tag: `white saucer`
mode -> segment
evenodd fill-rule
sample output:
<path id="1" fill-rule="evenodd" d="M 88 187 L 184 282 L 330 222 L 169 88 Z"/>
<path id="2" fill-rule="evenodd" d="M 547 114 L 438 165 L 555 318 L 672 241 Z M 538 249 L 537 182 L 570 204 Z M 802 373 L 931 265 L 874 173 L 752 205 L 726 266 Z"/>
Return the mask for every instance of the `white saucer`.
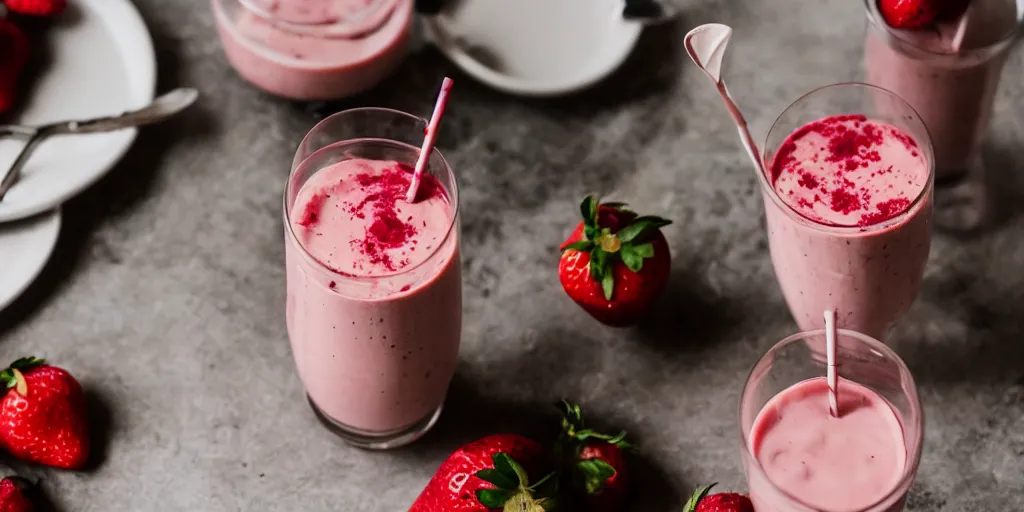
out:
<path id="1" fill-rule="evenodd" d="M 0 225 L 0 310 L 6 308 L 26 289 L 42 270 L 56 245 L 61 223 L 60 208 L 31 218 Z"/>
<path id="2" fill-rule="evenodd" d="M 465 72 L 484 83 L 505 92 L 528 96 L 555 96 L 577 91 L 598 82 L 619 67 L 631 52 L 642 30 L 642 23 L 622 19 L 623 1 L 617 0 L 457 0 L 439 14 L 425 18 L 426 37 Z"/>
<path id="3" fill-rule="evenodd" d="M 61 20 L 48 30 L 47 37 L 50 43 L 51 62 L 22 101 L 27 102 L 18 117 L 4 121 L 22 124 L 37 124 L 61 120 L 115 114 L 129 109 L 142 107 L 152 101 L 155 92 L 156 66 L 152 41 L 141 16 L 129 0 L 73 0 Z M 53 137 L 39 146 L 26 166 L 22 175 L 0 203 L 0 222 L 27 217 L 53 208 L 98 180 L 125 154 L 137 134 L 134 128 L 111 133 Z M 6 170 L 15 157 L 22 143 L 14 140 L 1 140 L 0 147 L 0 169 Z"/>

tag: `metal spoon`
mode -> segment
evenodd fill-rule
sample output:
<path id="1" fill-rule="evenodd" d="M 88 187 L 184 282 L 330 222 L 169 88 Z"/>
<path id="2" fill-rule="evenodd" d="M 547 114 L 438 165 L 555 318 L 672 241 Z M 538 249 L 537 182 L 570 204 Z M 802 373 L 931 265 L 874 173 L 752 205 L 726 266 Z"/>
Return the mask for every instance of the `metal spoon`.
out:
<path id="1" fill-rule="evenodd" d="M 711 23 L 699 26 L 690 31 L 685 37 L 684 42 L 687 53 L 694 62 L 715 84 L 722 99 L 736 124 L 738 132 L 745 149 L 758 171 L 764 174 L 764 167 L 757 146 L 754 142 L 746 122 L 727 89 L 724 81 L 721 76 L 723 58 L 733 31 L 729 26 Z"/>
<path id="2" fill-rule="evenodd" d="M 198 97 L 198 91 L 193 88 L 178 88 L 158 97 L 149 105 L 138 110 L 128 111 L 118 115 L 83 120 L 61 121 L 38 126 L 0 125 L 0 137 L 11 135 L 27 138 L 27 142 L 0 182 L 0 201 L 17 180 L 22 169 L 37 146 L 46 139 L 54 135 L 78 134 L 106 132 L 152 124 L 168 119 L 192 105 Z"/>

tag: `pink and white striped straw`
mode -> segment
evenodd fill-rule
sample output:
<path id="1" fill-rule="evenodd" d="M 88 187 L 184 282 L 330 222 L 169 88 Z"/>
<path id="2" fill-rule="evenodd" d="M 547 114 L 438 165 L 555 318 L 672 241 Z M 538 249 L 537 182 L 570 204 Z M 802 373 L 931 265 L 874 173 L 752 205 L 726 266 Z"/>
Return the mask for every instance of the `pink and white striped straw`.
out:
<path id="1" fill-rule="evenodd" d="M 831 309 L 824 312 L 825 323 L 826 341 L 827 373 L 827 382 L 829 389 L 829 405 L 831 417 L 839 418 L 838 399 L 838 378 L 836 362 L 836 340 L 837 336 L 836 319 L 836 311 Z"/>
<path id="2" fill-rule="evenodd" d="M 409 188 L 406 195 L 406 201 L 410 203 L 415 202 L 422 175 L 426 167 L 433 149 L 442 117 L 445 110 L 453 83 L 452 79 L 445 77 L 441 86 L 440 92 L 437 99 L 434 110 L 424 134 L 424 141 L 417 161 L 415 167 L 414 174 Z"/>

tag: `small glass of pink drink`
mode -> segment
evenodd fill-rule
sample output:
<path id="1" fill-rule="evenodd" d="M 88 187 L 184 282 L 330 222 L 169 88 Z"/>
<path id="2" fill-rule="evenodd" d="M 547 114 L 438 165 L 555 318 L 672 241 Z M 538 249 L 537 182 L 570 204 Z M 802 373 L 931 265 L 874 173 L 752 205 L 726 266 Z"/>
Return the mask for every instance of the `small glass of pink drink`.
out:
<path id="1" fill-rule="evenodd" d="M 915 384 L 909 369 L 894 351 L 874 338 L 852 331 L 839 330 L 836 340 L 836 359 L 838 367 L 838 417 L 831 416 L 826 378 L 825 330 L 798 333 L 779 342 L 754 365 L 742 392 L 739 415 L 743 459 L 751 499 L 758 512 L 900 512 L 920 463 L 925 420 Z"/>
<path id="2" fill-rule="evenodd" d="M 882 339 L 888 328 L 908 310 L 920 287 L 930 248 L 933 195 L 933 157 L 927 129 L 912 108 L 903 99 L 879 87 L 847 82 L 819 88 L 798 99 L 781 114 L 768 133 L 764 155 L 766 175 L 759 174 L 764 199 L 769 245 L 774 268 L 787 304 L 801 330 L 823 328 L 822 310 L 837 309 L 839 326 Z"/>
<path id="3" fill-rule="evenodd" d="M 435 148 L 431 154 L 414 203 L 405 200 L 427 121 L 418 117 L 389 109 L 361 108 L 336 113 L 317 124 L 299 145 L 285 189 L 283 215 L 285 230 L 287 291 L 286 321 L 294 359 L 311 406 L 326 426 L 351 444 L 364 448 L 387 449 L 410 443 L 424 434 L 438 419 L 455 367 L 461 337 L 462 297 L 459 240 L 458 189 L 451 167 Z"/>
<path id="4" fill-rule="evenodd" d="M 302 101 L 336 100 L 369 90 L 396 69 L 408 52 L 414 18 L 413 0 L 210 0 L 221 43 L 230 63 L 245 80 L 271 94 Z"/>
<path id="5" fill-rule="evenodd" d="M 995 95 L 1007 57 L 1024 24 L 1024 0 L 970 0 L 967 23 L 958 38 L 959 19 L 938 19 L 926 26 L 913 29 L 902 29 L 889 26 L 880 12 L 877 0 L 864 0 L 867 22 L 864 55 L 865 80 L 869 83 L 888 89 L 906 100 L 922 118 L 931 136 L 935 150 L 936 176 L 939 181 L 961 177 L 980 162 L 979 148 L 987 129 Z"/>

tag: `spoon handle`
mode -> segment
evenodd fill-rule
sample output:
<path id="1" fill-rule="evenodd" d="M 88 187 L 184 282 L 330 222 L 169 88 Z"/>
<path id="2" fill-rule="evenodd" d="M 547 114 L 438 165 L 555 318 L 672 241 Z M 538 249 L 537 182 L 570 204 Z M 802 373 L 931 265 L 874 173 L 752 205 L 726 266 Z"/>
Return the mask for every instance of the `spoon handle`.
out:
<path id="1" fill-rule="evenodd" d="M 41 142 L 47 138 L 46 134 L 35 133 L 31 137 L 22 148 L 17 157 L 0 182 L 0 202 L 20 175 L 21 170 L 27 162 L 32 153 Z"/>
<path id="2" fill-rule="evenodd" d="M 105 132 L 157 123 L 173 116 L 191 105 L 198 96 L 198 92 L 191 88 L 179 88 L 160 96 L 149 105 L 140 109 L 129 111 L 116 115 L 76 121 L 62 121 L 40 126 L 37 131 L 51 135 L 77 133 L 92 133 Z"/>
<path id="3" fill-rule="evenodd" d="M 22 169 L 37 146 L 50 136 L 55 135 L 105 132 L 157 123 L 175 115 L 193 104 L 198 96 L 198 90 L 191 88 L 178 88 L 157 98 L 149 106 L 115 115 L 84 120 L 56 122 L 36 127 L 20 126 L 0 126 L 0 135 L 14 134 L 29 138 L 16 159 L 0 180 L 0 202 L 7 192 L 20 176 Z"/>

